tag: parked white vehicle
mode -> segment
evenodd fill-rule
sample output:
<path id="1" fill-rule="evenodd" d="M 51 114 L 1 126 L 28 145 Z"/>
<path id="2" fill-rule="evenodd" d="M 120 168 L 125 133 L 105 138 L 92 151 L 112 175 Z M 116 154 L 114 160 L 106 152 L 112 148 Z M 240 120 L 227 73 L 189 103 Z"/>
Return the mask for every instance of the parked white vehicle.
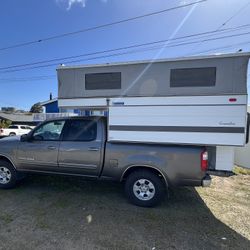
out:
<path id="1" fill-rule="evenodd" d="M 12 136 L 28 134 L 32 129 L 30 126 L 24 125 L 11 125 L 7 128 L 1 128 L 0 131 L 0 136 L 3 137 L 8 136 Z"/>

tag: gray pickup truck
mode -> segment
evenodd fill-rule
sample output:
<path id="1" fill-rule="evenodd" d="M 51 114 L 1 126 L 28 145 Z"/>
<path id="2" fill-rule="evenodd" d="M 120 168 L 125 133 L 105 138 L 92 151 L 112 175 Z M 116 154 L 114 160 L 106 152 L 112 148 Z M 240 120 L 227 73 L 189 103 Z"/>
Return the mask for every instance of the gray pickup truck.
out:
<path id="1" fill-rule="evenodd" d="M 91 117 L 78 117 L 74 118 L 63 118 L 46 121 L 37 127 L 27 135 L 2 139 L 0 141 L 0 188 L 7 189 L 15 186 L 16 182 L 23 177 L 25 173 L 35 173 L 58 174 L 86 177 L 96 179 L 114 180 L 124 182 L 126 197 L 135 205 L 148 207 L 157 205 L 164 197 L 166 191 L 169 186 L 206 186 L 210 185 L 211 180 L 209 176 L 206 172 L 208 159 L 208 155 L 205 147 L 193 146 L 129 143 L 111 143 L 107 142 L 107 122 L 105 118 Z"/>

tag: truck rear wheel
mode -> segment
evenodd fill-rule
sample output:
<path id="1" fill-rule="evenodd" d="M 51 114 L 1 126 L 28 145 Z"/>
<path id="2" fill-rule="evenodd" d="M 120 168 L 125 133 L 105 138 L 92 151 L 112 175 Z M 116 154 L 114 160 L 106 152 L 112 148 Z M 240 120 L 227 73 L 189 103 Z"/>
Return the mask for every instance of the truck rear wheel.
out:
<path id="1" fill-rule="evenodd" d="M 11 136 L 16 136 L 16 133 L 12 132 L 8 135 Z"/>
<path id="2" fill-rule="evenodd" d="M 17 175 L 16 171 L 12 165 L 12 164 L 6 161 L 2 160 L 0 160 L 0 188 L 3 189 L 7 189 L 11 188 L 15 186 L 17 181 Z"/>
<path id="3" fill-rule="evenodd" d="M 134 172 L 133 172 L 127 177 L 125 185 L 125 193 L 129 201 L 134 204 L 138 206 L 147 207 L 151 207 L 155 206 L 160 203 L 163 199 L 165 191 L 165 187 L 164 183 L 161 178 L 154 173 L 147 170 L 139 170 Z"/>

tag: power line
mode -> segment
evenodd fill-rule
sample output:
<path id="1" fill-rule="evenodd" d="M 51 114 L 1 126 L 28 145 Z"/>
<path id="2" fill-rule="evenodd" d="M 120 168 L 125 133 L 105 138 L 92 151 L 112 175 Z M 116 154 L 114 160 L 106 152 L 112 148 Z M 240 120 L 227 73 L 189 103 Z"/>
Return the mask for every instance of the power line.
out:
<path id="1" fill-rule="evenodd" d="M 162 46 L 161 47 L 157 46 L 153 46 L 155 47 L 152 47 L 145 49 L 136 50 L 125 52 L 113 54 L 111 54 L 104 57 L 108 58 L 106 57 L 111 57 L 116 56 L 129 54 L 143 52 L 147 51 L 154 50 L 161 48 Z M 216 50 L 221 49 L 229 48 L 234 47 L 240 45 L 246 44 L 250 44 L 250 41 L 246 41 L 248 42 L 239 43 L 232 45 L 225 46 L 213 48 L 214 49 L 205 50 L 197 52 L 199 53 L 193 54 L 193 56 L 207 52 Z M 98 56 L 100 57 L 96 57 L 85 59 L 84 61 L 92 60 L 100 58 L 103 58 L 103 56 Z M 42 67 L 55 66 L 54 64 L 52 65 L 45 65 Z M 78 62 L 83 60 L 76 60 L 74 61 L 70 61 L 73 62 Z M 38 68 L 37 66 L 36 68 Z"/>
<path id="2" fill-rule="evenodd" d="M 229 18 L 220 26 L 219 25 L 218 30 L 222 28 L 224 26 L 234 18 L 237 16 L 250 5 L 250 1 L 248 1 L 247 4 L 246 4 L 241 8 L 234 14 Z"/>
<path id="3" fill-rule="evenodd" d="M 213 48 L 206 50 L 202 50 L 198 52 L 197 52 L 194 54 L 189 54 L 191 53 L 187 54 L 190 56 L 191 55 L 193 56 L 200 55 L 200 54 L 212 51 L 217 51 L 215 50 L 222 49 L 233 48 L 240 45 L 250 44 L 250 40 L 247 40 L 249 41 L 234 44 L 218 47 Z"/>
<path id="4" fill-rule="evenodd" d="M 130 51 L 119 53 L 112 54 L 108 55 L 104 55 L 95 57 L 91 57 L 89 58 L 76 60 L 64 62 L 67 63 L 74 63 L 84 61 L 88 61 L 103 58 L 107 58 L 115 56 L 123 55 L 127 54 L 131 54 L 145 51 L 152 50 L 152 48 L 151 48 L 146 48 L 139 51 Z M 6 73 L 19 71 L 33 69 L 42 68 L 46 67 L 57 66 L 58 64 L 59 63 L 55 63 L 51 64 L 43 65 L 32 67 L 30 67 L 22 69 L 11 70 L 0 72 L 2 73 Z M 182 43 L 169 45 L 167 46 L 162 46 L 165 47 L 175 47 L 180 46 L 197 43 L 200 43 L 200 41 L 196 41 L 194 42 Z M 232 36 L 224 36 L 226 37 L 215 38 L 218 39 L 219 39 L 231 37 Z M 215 40 L 215 39 L 206 39 L 206 41 L 208 41 Z M 249 34 L 250 34 L 250 32 L 246 33 Z M 156 48 L 153 48 L 155 50 Z M 160 47 L 156 47 L 158 48 Z M 204 43 L 204 40 L 203 41 Z"/>
<path id="5" fill-rule="evenodd" d="M 241 13 L 241 11 L 247 7 L 250 3 L 249 1 L 247 4 L 243 6 L 238 10 L 229 18 L 219 26 L 216 30 L 217 31 L 222 30 L 220 29 L 224 26 L 234 18 Z M 200 46 L 203 42 L 201 42 L 201 43 L 196 46 Z"/>
<path id="6" fill-rule="evenodd" d="M 112 54 L 108 55 L 104 55 L 95 57 L 91 57 L 89 58 L 76 60 L 64 62 L 65 63 L 72 63 L 84 61 L 88 61 L 103 58 L 108 58 L 110 57 L 123 55 L 127 54 L 131 54 L 145 51 L 152 50 L 152 48 L 144 48 L 144 49 L 134 51 L 130 51 Z M 29 67 L 21 69 L 9 70 L 0 72 L 1 73 L 7 73 L 19 71 L 34 69 L 47 67 L 56 66 L 59 64 L 57 63 L 52 63 L 54 64 L 49 64 L 31 67 Z M 231 37 L 240 36 L 248 34 L 250 34 L 250 32 L 246 32 L 246 33 L 237 34 L 233 35 L 220 37 L 208 39 L 204 39 L 202 42 L 228 38 Z M 192 44 L 196 43 L 200 43 L 202 41 L 196 41 L 192 42 L 187 42 L 175 44 L 170 44 L 166 46 L 161 46 L 165 48 L 170 47 L 175 47 Z M 156 48 L 153 48 L 155 50 Z M 160 47 L 156 47 L 158 48 Z"/>
<path id="7" fill-rule="evenodd" d="M 191 40 L 196 39 L 195 36 L 199 34 L 199 36 L 203 36 L 201 38 L 211 37 L 212 36 L 216 36 L 218 33 L 221 34 L 232 32 L 238 31 L 244 29 L 248 29 L 250 26 L 250 24 L 244 24 L 246 25 L 242 25 L 234 27 L 228 28 L 217 30 L 218 29 L 210 31 L 201 33 L 199 33 L 201 34 L 197 33 L 193 35 L 189 35 L 192 36 L 190 39 L 184 39 L 187 40 Z M 176 39 L 178 39 L 177 37 Z"/>
<path id="8" fill-rule="evenodd" d="M 146 43 L 130 45 L 130 46 L 121 47 L 113 49 L 105 50 L 89 53 L 82 54 L 78 55 L 59 58 L 52 59 L 29 63 L 16 65 L 9 66 L 0 68 L 0 70 L 6 70 L 16 68 L 31 66 L 37 65 L 45 63 L 53 62 L 72 59 L 76 58 L 89 56 L 107 53 L 122 50 L 140 47 L 156 44 L 167 42 L 168 42 L 190 38 L 199 37 L 203 35 L 208 35 L 208 34 L 212 35 L 216 35 L 218 33 L 235 31 L 241 29 L 245 29 L 250 27 L 250 23 L 245 25 L 237 26 L 238 27 L 229 28 L 218 31 L 215 30 L 211 31 L 203 32 L 189 35 L 178 37 L 171 39 L 167 39 L 150 42 Z M 243 34 L 236 34 L 237 36 L 241 35 L 245 35 L 245 33 L 241 33 Z M 195 43 L 197 42 L 192 42 L 189 44 Z M 233 35 L 231 35 L 227 37 L 231 37 Z M 216 38 L 210 38 L 213 39 L 218 39 Z M 249 34 L 249 32 L 246 33 Z M 208 40 L 210 39 L 205 39 Z M 59 63 L 55 64 L 56 65 Z"/>
<path id="9" fill-rule="evenodd" d="M 249 44 L 250 44 L 250 40 L 245 42 L 239 43 L 238 43 L 231 45 L 224 46 L 218 47 L 213 48 L 208 50 L 204 50 L 200 51 L 195 54 L 192 54 L 194 56 L 197 55 L 211 51 L 214 51 L 220 49 L 230 48 L 235 47 L 240 45 Z M 163 47 L 161 46 L 155 46 L 145 49 L 136 50 L 125 52 L 119 53 L 107 55 L 106 57 L 111 57 L 121 55 L 129 54 L 133 53 L 137 53 L 147 51 L 158 49 Z M 100 58 L 102 57 L 95 57 L 93 58 L 89 58 L 84 61 L 86 61 Z M 41 78 L 50 77 L 56 78 L 55 77 L 57 76 L 52 75 L 50 76 L 41 76 Z M 24 78 L 24 81 L 28 80 L 32 80 L 32 76 L 31 78 Z M 76 60 L 74 61 L 70 61 L 73 62 L 78 62 L 82 60 Z M 23 78 L 17 78 L 21 81 L 22 81 Z M 53 66 L 51 65 L 45 65 L 45 67 L 49 66 Z M 5 78 L 4 80 L 10 79 L 12 78 Z M 187 54 L 190 56 L 191 54 Z M 1 80 L 3 80 L 4 79 L 0 79 Z M 53 65 L 54 67 L 54 64 Z M 15 78 L 14 79 L 15 81 Z"/>
<path id="10" fill-rule="evenodd" d="M 30 45 L 47 41 L 61 38 L 78 34 L 104 28 L 119 24 L 136 20 L 151 16 L 158 15 L 167 12 L 190 6 L 204 2 L 209 1 L 207 0 L 199 0 L 201 1 L 197 1 L 181 5 L 175 7 L 169 8 L 163 10 L 150 13 L 138 16 L 125 19 L 114 22 L 108 23 L 101 25 L 96 26 L 72 32 L 65 33 L 45 38 L 32 41 L 30 41 L 9 46 L 0 48 L 0 51 L 27 46 Z"/>

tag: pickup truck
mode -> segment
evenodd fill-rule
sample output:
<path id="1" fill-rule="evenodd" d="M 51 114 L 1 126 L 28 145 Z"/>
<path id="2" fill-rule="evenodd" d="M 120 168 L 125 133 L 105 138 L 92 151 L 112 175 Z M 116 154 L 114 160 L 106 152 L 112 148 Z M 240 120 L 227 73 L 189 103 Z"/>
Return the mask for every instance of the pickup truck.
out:
<path id="1" fill-rule="evenodd" d="M 206 148 L 202 146 L 194 146 L 135 143 L 111 143 L 107 141 L 107 120 L 103 117 L 72 117 L 68 118 L 61 118 L 45 121 L 28 134 L 20 137 L 10 137 L 0 140 L 0 188 L 5 189 L 14 187 L 18 180 L 22 178 L 25 173 L 35 173 L 58 174 L 73 176 L 80 176 L 94 179 L 120 181 L 124 183 L 126 196 L 131 203 L 140 206 L 149 207 L 154 206 L 161 202 L 167 189 L 171 186 L 209 186 L 211 181 L 210 176 L 206 173 L 208 162 L 208 154 Z"/>
<path id="2" fill-rule="evenodd" d="M 19 135 L 28 134 L 32 129 L 32 128 L 26 125 L 11 125 L 7 128 L 0 128 L 0 137 L 10 136 L 14 136 Z"/>

